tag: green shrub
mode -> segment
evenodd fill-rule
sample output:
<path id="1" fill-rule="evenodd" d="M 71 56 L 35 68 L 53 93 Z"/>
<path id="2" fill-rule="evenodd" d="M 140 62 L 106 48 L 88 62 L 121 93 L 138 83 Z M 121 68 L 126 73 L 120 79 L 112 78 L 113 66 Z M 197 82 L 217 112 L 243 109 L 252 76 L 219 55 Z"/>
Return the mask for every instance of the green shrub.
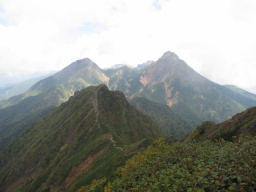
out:
<path id="1" fill-rule="evenodd" d="M 111 184 L 111 189 L 116 192 L 127 191 L 155 191 L 214 191 L 256 191 L 256 138 L 252 138 L 243 143 L 233 143 L 222 140 L 217 142 L 207 141 L 196 143 L 191 143 L 185 144 L 181 143 L 177 143 L 170 145 L 166 144 L 163 140 L 158 140 L 144 152 L 136 155 L 134 157 L 127 161 L 125 166 L 118 169 L 117 176 Z"/>

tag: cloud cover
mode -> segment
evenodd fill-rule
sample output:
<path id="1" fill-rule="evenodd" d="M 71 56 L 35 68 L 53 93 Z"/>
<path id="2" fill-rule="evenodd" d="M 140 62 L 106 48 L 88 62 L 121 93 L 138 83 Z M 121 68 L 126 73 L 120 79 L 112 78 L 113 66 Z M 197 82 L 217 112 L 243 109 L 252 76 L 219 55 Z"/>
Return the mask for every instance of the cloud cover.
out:
<path id="1" fill-rule="evenodd" d="M 32 0 L 0 0 L 0 73 L 29 73 L 43 71 L 59 70 L 78 58 L 88 57 L 95 61 L 100 67 L 108 67 L 115 64 L 123 64 L 136 65 L 147 60 L 155 60 L 168 50 L 175 52 L 192 67 L 199 72 L 214 81 L 223 84 L 234 84 L 246 88 L 256 86 L 256 51 L 256 4 L 255 0 L 144 0 Z"/>

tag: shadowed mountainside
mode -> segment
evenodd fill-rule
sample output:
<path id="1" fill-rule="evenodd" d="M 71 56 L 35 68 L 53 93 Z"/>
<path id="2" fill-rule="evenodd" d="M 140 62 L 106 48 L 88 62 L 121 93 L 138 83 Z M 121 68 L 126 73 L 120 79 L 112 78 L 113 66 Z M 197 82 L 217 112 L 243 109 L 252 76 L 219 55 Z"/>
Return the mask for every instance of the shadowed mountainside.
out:
<path id="1" fill-rule="evenodd" d="M 140 97 L 135 97 L 129 102 L 139 110 L 150 116 L 152 119 L 156 121 L 162 130 L 164 135 L 167 136 L 174 136 L 174 137 L 179 139 L 183 138 L 188 134 L 192 132 L 196 127 L 196 123 L 192 121 L 180 116 L 176 113 L 170 108 L 166 105 L 150 101 L 144 98 Z"/>

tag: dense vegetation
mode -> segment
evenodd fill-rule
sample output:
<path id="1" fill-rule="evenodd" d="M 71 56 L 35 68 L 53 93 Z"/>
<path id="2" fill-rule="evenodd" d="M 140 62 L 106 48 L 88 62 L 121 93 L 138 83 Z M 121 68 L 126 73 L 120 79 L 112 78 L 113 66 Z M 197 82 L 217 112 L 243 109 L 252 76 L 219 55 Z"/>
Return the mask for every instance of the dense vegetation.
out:
<path id="1" fill-rule="evenodd" d="M 118 176 L 111 184 L 111 190 L 116 192 L 119 191 L 155 191 L 216 191 L 256 191 L 256 137 L 243 143 L 233 143 L 222 140 L 217 142 L 207 141 L 200 143 L 191 143 L 187 144 L 177 143 L 170 145 L 166 144 L 163 140 L 156 141 L 154 145 L 150 147 L 144 152 L 136 155 L 125 163 L 127 164 L 118 170 Z"/>
<path id="2" fill-rule="evenodd" d="M 126 162 L 125 166 L 119 168 L 116 173 L 115 177 L 110 179 L 104 178 L 96 180 L 87 186 L 81 187 L 79 192 L 90 191 L 103 191 L 103 187 L 107 191 L 117 192 L 126 191 L 155 191 L 169 191 L 173 192 L 186 191 L 227 191 L 238 192 L 256 191 L 256 107 L 247 110 L 234 116 L 230 119 L 222 123 L 218 124 L 209 121 L 205 122 L 201 125 L 182 141 L 178 142 L 173 141 L 169 144 L 163 139 L 156 140 L 146 151 L 138 153 Z"/>
<path id="3" fill-rule="evenodd" d="M 127 161 L 124 167 L 119 168 L 114 179 L 111 183 L 107 183 L 105 179 L 94 181 L 91 185 L 81 188 L 79 192 L 102 190 L 105 184 L 105 191 L 120 192 L 129 191 L 133 192 L 150 191 L 154 192 L 161 191 L 179 192 L 180 191 L 194 191 L 198 192 L 209 191 L 245 191 L 256 191 L 256 138 L 247 138 L 247 141 L 242 143 L 234 143 L 222 140 L 214 142 L 208 141 L 184 144 L 185 143 L 175 143 L 168 145 L 162 139 L 155 141 L 154 145 L 149 147 L 145 152 L 139 153 Z"/>

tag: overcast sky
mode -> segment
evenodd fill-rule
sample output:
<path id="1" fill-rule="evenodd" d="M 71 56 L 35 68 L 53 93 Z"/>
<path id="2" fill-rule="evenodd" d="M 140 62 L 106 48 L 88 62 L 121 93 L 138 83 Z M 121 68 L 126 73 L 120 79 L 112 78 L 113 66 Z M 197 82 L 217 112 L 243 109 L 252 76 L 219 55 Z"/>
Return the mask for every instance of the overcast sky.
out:
<path id="1" fill-rule="evenodd" d="M 256 86 L 256 0 L 0 0 L 0 74 L 6 73 L 15 75 L 25 73 L 59 70 L 77 59 L 88 57 L 97 63 L 102 68 L 117 64 L 127 64 L 135 66 L 148 60 L 155 60 L 168 50 L 175 52 L 192 67 L 205 76 L 216 82 L 223 84 L 234 84 L 244 88 Z"/>

